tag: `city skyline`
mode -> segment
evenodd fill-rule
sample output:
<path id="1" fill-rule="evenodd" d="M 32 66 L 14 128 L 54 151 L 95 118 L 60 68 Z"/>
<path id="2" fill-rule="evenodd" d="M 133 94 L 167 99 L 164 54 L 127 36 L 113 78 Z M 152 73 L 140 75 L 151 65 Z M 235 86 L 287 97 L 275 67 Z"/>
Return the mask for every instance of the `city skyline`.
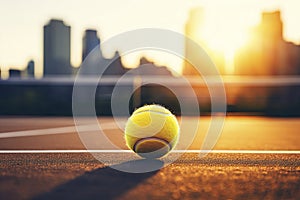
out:
<path id="1" fill-rule="evenodd" d="M 281 1 L 267 1 L 256 5 L 255 1 L 248 1 L 243 5 L 235 1 L 227 1 L 229 5 L 216 1 L 212 1 L 209 3 L 201 1 L 192 1 L 188 4 L 181 1 L 170 2 L 166 1 L 160 5 L 156 2 L 147 2 L 140 3 L 136 1 L 128 1 L 120 3 L 115 6 L 116 2 L 93 1 L 91 0 L 81 3 L 76 2 L 70 6 L 74 9 L 65 10 L 66 6 L 71 2 L 66 0 L 58 4 L 51 2 L 45 1 L 43 6 L 38 6 L 42 3 L 32 0 L 22 7 L 23 1 L 16 5 L 12 5 L 15 1 L 3 3 L 2 8 L 9 8 L 6 10 L 20 10 L 30 7 L 26 11 L 14 13 L 1 12 L 10 20 L 0 21 L 3 30 L 0 39 L 0 65 L 2 73 L 8 67 L 24 69 L 29 60 L 34 60 L 36 65 L 36 74 L 40 75 L 42 71 L 42 36 L 41 31 L 37 24 L 42 26 L 46 24 L 49 19 L 54 17 L 64 20 L 68 25 L 72 26 L 71 41 L 71 62 L 72 66 L 78 67 L 81 62 L 82 56 L 82 45 L 80 41 L 86 29 L 93 29 L 98 30 L 101 41 L 104 41 L 113 35 L 136 28 L 151 27 L 165 28 L 184 33 L 184 27 L 188 17 L 190 10 L 196 6 L 201 6 L 208 14 L 207 23 L 218 25 L 223 21 L 215 17 L 219 14 L 227 23 L 235 15 L 239 15 L 244 18 L 245 26 L 254 25 L 258 23 L 261 11 L 278 9 L 282 10 L 284 26 L 284 38 L 295 43 L 299 43 L 300 37 L 300 28 L 294 24 L 297 19 L 296 9 L 298 5 L 296 1 L 289 1 L 284 3 Z M 172 58 L 165 61 L 165 55 L 161 56 L 149 53 L 149 59 L 155 60 L 156 64 L 172 66 L 175 71 L 181 71 L 182 63 L 174 62 Z M 139 56 L 128 56 L 123 59 L 125 66 L 136 66 L 143 52 L 136 54 Z M 114 52 L 119 49 L 110 50 L 102 49 L 106 57 L 112 57 Z M 23 24 L 16 23 L 16 19 L 20 19 L 20 14 L 23 14 Z M 83 4 L 87 5 L 80 15 L 78 9 Z M 165 14 L 169 8 L 176 8 L 174 13 Z M 225 32 L 227 33 L 237 31 L 241 24 L 237 23 L 236 29 Z M 144 15 L 152 10 L 157 9 L 152 15 Z M 184 52 L 184 41 L 180 41 L 181 45 Z M 215 37 L 216 45 L 220 40 L 220 38 Z M 139 12 L 144 14 L 137 19 Z M 238 21 L 232 21 L 230 27 Z M 99 8 L 99 13 L 93 12 Z M 130 14 L 126 13 L 129 10 L 133 12 Z M 230 11 L 234 11 L 234 15 L 230 13 Z M 39 16 L 33 18 L 33 14 Z M 13 32 L 10 36 L 7 32 Z M 89 10 L 91 14 L 86 14 Z M 124 16 L 125 13 L 130 16 Z M 148 6 L 150 11 L 146 9 Z M 14 38 L 14 42 L 10 41 Z"/>
<path id="2" fill-rule="evenodd" d="M 186 35 L 195 41 L 204 48 L 218 69 L 221 75 L 247 75 L 251 76 L 264 75 L 268 76 L 277 75 L 300 75 L 300 64 L 299 60 L 300 56 L 300 46 L 288 41 L 287 42 L 283 36 L 284 26 L 281 15 L 281 11 L 278 10 L 274 11 L 261 13 L 261 21 L 255 26 L 251 28 L 251 33 L 244 44 L 236 47 L 233 45 L 225 51 L 216 51 L 205 39 L 205 31 L 203 27 L 203 9 L 197 8 L 192 10 L 186 26 Z M 185 55 L 186 58 L 192 57 L 195 58 L 199 57 L 194 48 L 190 43 L 186 42 Z M 197 75 L 199 74 L 189 62 L 185 62 L 183 70 L 183 75 Z M 204 68 L 202 61 L 200 60 L 196 65 Z M 240 40 L 238 37 L 236 41 Z M 237 50 L 233 51 L 235 47 Z"/>

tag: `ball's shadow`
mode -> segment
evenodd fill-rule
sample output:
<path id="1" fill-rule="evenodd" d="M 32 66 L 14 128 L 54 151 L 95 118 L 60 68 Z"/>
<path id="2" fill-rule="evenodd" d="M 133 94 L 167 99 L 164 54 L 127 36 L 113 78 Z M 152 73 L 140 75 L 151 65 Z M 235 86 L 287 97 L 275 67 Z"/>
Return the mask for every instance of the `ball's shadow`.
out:
<path id="1" fill-rule="evenodd" d="M 115 199 L 120 197 L 124 193 L 132 188 L 133 188 L 145 180 L 156 174 L 158 170 L 150 172 L 144 173 L 128 173 L 116 170 L 117 169 L 129 169 L 126 171 L 132 171 L 141 172 L 143 168 L 147 168 L 151 167 L 154 169 L 159 169 L 163 167 L 163 162 L 158 160 L 146 160 L 135 160 L 126 162 L 116 165 L 109 167 L 100 168 L 90 172 L 85 173 L 85 174 L 55 188 L 53 190 L 35 197 L 34 199 Z"/>

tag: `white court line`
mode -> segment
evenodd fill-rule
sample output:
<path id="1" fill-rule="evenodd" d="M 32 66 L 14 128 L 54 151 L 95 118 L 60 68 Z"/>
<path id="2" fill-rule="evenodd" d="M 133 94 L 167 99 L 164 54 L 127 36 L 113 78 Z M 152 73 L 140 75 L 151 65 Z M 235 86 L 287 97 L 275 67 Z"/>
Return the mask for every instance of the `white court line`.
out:
<path id="1" fill-rule="evenodd" d="M 72 126 L 55 128 L 41 129 L 22 131 L 8 132 L 4 133 L 0 133 L 0 138 L 22 137 L 31 136 L 38 136 L 56 134 L 62 134 L 66 133 L 77 132 L 76 127 L 80 132 L 98 131 L 99 129 L 98 124 L 86 124 L 88 125 Z M 172 153 L 217 153 L 240 154 L 240 153 L 247 154 L 300 154 L 300 150 L 290 150 L 292 151 L 286 150 L 248 150 L 173 150 Z M 11 153 L 132 153 L 132 150 L 0 150 L 0 154 Z M 106 123 L 100 123 L 102 129 L 117 129 L 114 127 L 116 124 L 112 122 Z"/>
<path id="2" fill-rule="evenodd" d="M 173 153 L 218 153 L 223 154 L 221 153 L 230 154 L 300 154 L 300 150 L 174 150 L 170 152 Z M 13 153 L 19 154 L 26 153 L 133 153 L 133 151 L 129 150 L 0 150 L 0 154 Z"/>
<path id="3" fill-rule="evenodd" d="M 39 129 L 22 131 L 18 131 L 10 132 L 0 133 L 0 139 L 3 138 L 19 137 L 34 136 L 39 136 L 55 134 L 62 134 L 76 132 L 77 132 L 78 129 L 81 133 L 82 132 L 99 131 L 100 128 L 99 128 L 98 124 L 86 124 L 88 125 L 72 126 L 63 127 L 55 128 Z M 101 129 L 109 130 L 110 129 L 115 129 L 119 127 L 116 127 L 116 123 L 110 122 L 106 123 L 99 123 L 101 127 Z"/>

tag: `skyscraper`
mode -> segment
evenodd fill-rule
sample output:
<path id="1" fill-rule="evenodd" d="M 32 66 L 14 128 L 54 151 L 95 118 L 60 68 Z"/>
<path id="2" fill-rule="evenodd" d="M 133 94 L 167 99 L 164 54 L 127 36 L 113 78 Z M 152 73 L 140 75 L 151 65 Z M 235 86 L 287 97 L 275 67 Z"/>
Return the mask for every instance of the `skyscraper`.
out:
<path id="1" fill-rule="evenodd" d="M 204 13 L 203 8 L 199 7 L 191 10 L 189 14 L 190 14 L 187 22 L 185 27 L 185 31 L 186 37 L 187 37 L 201 44 L 201 45 L 205 45 L 203 40 L 201 40 L 201 32 L 203 24 L 203 17 Z M 195 54 L 195 50 L 191 47 L 191 42 L 187 41 L 185 41 L 185 58 L 188 59 L 195 59 L 198 55 Z M 184 63 L 183 74 L 186 75 L 199 75 L 199 74 L 193 65 L 186 60 Z M 196 64 L 200 64 L 198 63 L 193 63 Z"/>
<path id="2" fill-rule="evenodd" d="M 62 20 L 58 20 L 52 19 L 48 24 L 44 26 L 44 76 L 53 75 L 70 75 L 72 71 L 70 60 L 70 36 L 71 28 L 70 26 L 66 26 Z"/>
<path id="3" fill-rule="evenodd" d="M 261 35 L 267 39 L 271 40 L 271 42 L 283 41 L 283 23 L 281 19 L 281 15 L 280 11 L 275 11 L 273 12 L 266 12 L 262 13 L 261 23 L 259 28 L 260 30 Z"/>
<path id="4" fill-rule="evenodd" d="M 105 70 L 102 75 L 107 75 L 118 76 L 123 75 L 126 71 L 121 61 L 121 58 L 118 52 L 115 52 L 115 55 L 111 58 L 105 58 L 102 54 L 102 52 L 100 44 L 100 40 L 97 34 L 96 30 L 89 29 L 85 31 L 85 33 L 83 39 L 82 61 L 82 63 L 80 73 L 82 75 L 93 75 L 97 76 L 104 67 L 106 69 Z M 94 50 L 95 49 L 96 50 L 92 53 L 90 52 Z M 86 58 L 90 53 L 90 57 Z"/>
<path id="5" fill-rule="evenodd" d="M 84 60 L 91 51 L 100 44 L 100 40 L 98 36 L 97 35 L 97 31 L 95 30 L 89 29 L 85 31 L 85 34 L 83 38 L 83 46 L 82 57 L 82 61 L 84 61 Z M 99 46 L 98 48 L 100 48 Z"/>
<path id="6" fill-rule="evenodd" d="M 188 59 L 184 62 L 183 73 L 185 75 L 199 75 L 199 73 L 196 69 L 201 69 L 201 73 L 208 74 L 205 72 L 211 73 L 210 67 L 210 59 L 214 63 L 221 74 L 225 74 L 225 61 L 223 52 L 214 50 L 210 48 L 204 36 L 204 31 L 205 27 L 204 26 L 205 10 L 200 7 L 196 7 L 190 11 L 190 14 L 185 27 L 185 33 L 186 37 L 185 46 L 185 59 Z M 209 55 L 196 51 L 196 49 L 200 47 Z M 189 63 L 192 59 L 195 63 Z"/>
<path id="7" fill-rule="evenodd" d="M 280 11 L 276 11 L 272 12 L 266 12 L 262 13 L 261 20 L 260 24 L 252 29 L 251 37 L 247 44 L 241 49 L 236 56 L 235 61 L 236 74 L 239 75 L 294 75 L 299 74 L 300 70 L 300 63 L 299 59 L 300 51 L 300 46 L 284 40 L 283 35 L 283 23 L 281 19 L 281 15 Z"/>

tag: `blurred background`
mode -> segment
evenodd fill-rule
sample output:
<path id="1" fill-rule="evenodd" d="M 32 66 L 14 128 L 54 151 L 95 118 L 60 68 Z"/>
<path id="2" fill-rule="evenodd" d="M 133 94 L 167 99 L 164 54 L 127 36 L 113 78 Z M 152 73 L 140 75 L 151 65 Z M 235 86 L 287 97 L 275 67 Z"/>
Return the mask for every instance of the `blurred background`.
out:
<path id="1" fill-rule="evenodd" d="M 0 115 L 41 115 L 72 116 L 72 94 L 75 77 L 80 72 L 83 86 L 88 89 L 90 81 L 96 80 L 96 75 L 100 69 L 108 65 L 103 77 L 97 88 L 95 99 L 96 115 L 111 115 L 111 97 L 114 86 L 121 76 L 128 72 L 127 81 L 123 83 L 124 91 L 132 93 L 130 102 L 124 102 L 124 106 L 128 106 L 131 111 L 144 104 L 156 103 L 164 105 L 176 114 L 181 115 L 178 97 L 168 88 L 158 84 L 141 84 L 145 80 L 164 80 L 175 85 L 184 99 L 188 105 L 192 96 L 180 81 L 181 76 L 189 80 L 197 97 L 201 114 L 210 115 L 211 99 L 206 85 L 201 76 L 189 62 L 167 52 L 156 50 L 141 50 L 130 53 L 123 52 L 123 44 L 102 48 L 101 43 L 118 34 L 138 28 L 162 28 L 181 33 L 203 47 L 214 63 L 223 79 L 226 92 L 228 115 L 254 115 L 291 117 L 300 115 L 300 27 L 298 23 L 300 16 L 298 9 L 300 4 L 297 0 L 281 1 L 272 1 L 246 0 L 242 2 L 236 0 L 220 1 L 185 1 L 181 0 L 149 1 L 133 0 L 113 1 L 87 0 L 83 1 L 59 0 L 12 0 L 0 2 L 0 11 L 2 15 L 0 22 L 1 31 L 0 36 Z M 98 58 L 102 62 L 84 70 L 80 70 L 81 64 L 94 48 L 100 48 Z M 198 57 L 193 48 L 185 41 L 177 41 L 184 57 Z M 189 115 L 198 114 L 190 109 Z M 205 65 L 201 61 L 197 66 Z"/>

